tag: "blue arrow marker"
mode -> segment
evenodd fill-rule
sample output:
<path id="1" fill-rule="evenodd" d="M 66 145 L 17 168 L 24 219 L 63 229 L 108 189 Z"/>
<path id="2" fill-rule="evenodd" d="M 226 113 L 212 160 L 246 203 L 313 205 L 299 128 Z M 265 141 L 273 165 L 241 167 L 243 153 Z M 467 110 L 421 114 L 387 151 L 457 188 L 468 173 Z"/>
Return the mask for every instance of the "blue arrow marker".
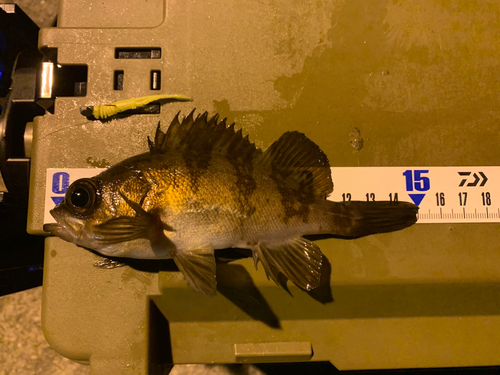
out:
<path id="1" fill-rule="evenodd" d="M 415 204 L 415 205 L 419 206 L 421 202 L 425 196 L 425 194 L 409 194 L 410 197 Z"/>
<path id="2" fill-rule="evenodd" d="M 64 196 L 62 197 L 51 197 L 51 198 L 55 204 L 56 205 L 57 205 L 63 201 L 64 200 Z"/>

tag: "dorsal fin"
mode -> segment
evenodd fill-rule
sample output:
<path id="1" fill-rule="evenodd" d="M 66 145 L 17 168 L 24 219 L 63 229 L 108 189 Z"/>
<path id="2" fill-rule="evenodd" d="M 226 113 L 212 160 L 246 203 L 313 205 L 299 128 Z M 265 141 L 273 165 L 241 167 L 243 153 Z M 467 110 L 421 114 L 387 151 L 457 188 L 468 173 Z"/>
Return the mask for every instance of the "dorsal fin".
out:
<path id="1" fill-rule="evenodd" d="M 295 131 L 285 133 L 267 149 L 264 153 L 248 140 L 248 136 L 243 137 L 241 129 L 235 133 L 234 123 L 227 127 L 226 120 L 218 121 L 218 114 L 209 119 L 207 112 L 194 118 L 194 109 L 190 114 L 180 122 L 178 113 L 172 122 L 166 133 L 162 132 L 159 125 L 156 131 L 154 143 L 148 138 L 149 147 L 152 154 L 159 154 L 174 151 L 199 155 L 217 155 L 224 156 L 236 161 L 254 161 L 256 165 L 269 168 L 275 172 L 275 176 L 284 182 L 287 186 L 303 191 L 310 191 L 316 196 L 325 198 L 333 191 L 333 184 L 328 159 L 318 146 L 303 134 Z"/>
<path id="2" fill-rule="evenodd" d="M 285 133 L 266 150 L 260 157 L 260 161 L 261 165 L 269 167 L 273 170 L 278 172 L 281 179 L 301 190 L 307 189 L 312 191 L 314 195 L 325 198 L 333 191 L 333 184 L 331 176 L 330 164 L 327 157 L 315 143 L 310 140 L 303 134 L 296 131 Z"/>
<path id="3" fill-rule="evenodd" d="M 151 153 L 164 153 L 173 151 L 194 153 L 200 155 L 215 154 L 232 158 L 236 160 L 252 160 L 254 156 L 262 153 L 261 150 L 256 148 L 254 144 L 249 142 L 248 136 L 243 137 L 241 129 L 235 133 L 234 124 L 228 127 L 226 125 L 226 119 L 218 122 L 218 114 L 209 119 L 207 112 L 194 118 L 194 110 L 180 122 L 178 113 L 171 123 L 166 133 L 161 132 L 159 124 L 156 132 L 154 143 L 148 138 L 149 146 Z"/>

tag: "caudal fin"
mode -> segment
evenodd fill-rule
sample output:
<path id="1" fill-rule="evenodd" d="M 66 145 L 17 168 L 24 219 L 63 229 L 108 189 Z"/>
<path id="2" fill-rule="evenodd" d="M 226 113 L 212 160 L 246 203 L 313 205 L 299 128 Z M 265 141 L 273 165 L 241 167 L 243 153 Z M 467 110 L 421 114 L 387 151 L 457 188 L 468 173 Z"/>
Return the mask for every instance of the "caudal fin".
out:
<path id="1" fill-rule="evenodd" d="M 351 201 L 349 202 L 339 202 L 336 211 L 340 208 L 342 219 L 337 217 L 338 224 L 335 226 L 339 229 L 337 234 L 341 236 L 352 237 L 359 237 L 379 233 L 390 232 L 400 230 L 413 225 L 417 220 L 418 205 L 408 202 L 374 201 L 370 202 L 358 201 Z"/>

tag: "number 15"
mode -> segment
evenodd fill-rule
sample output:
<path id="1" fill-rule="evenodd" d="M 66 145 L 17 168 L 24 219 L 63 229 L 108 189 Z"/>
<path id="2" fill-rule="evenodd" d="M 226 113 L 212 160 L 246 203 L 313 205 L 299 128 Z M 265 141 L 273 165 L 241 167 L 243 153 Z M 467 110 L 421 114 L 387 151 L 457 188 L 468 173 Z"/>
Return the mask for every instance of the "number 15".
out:
<path id="1" fill-rule="evenodd" d="M 411 191 L 415 190 L 420 191 L 428 191 L 430 188 L 430 181 L 429 177 L 421 175 L 429 172 L 429 170 L 406 170 L 403 174 L 406 179 L 406 191 Z"/>

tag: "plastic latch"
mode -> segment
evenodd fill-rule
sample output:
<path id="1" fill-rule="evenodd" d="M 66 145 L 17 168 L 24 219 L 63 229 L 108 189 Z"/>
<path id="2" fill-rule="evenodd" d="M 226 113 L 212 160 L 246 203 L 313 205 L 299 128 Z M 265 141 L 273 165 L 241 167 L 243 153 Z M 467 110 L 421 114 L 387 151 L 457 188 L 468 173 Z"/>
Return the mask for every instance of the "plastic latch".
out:
<path id="1" fill-rule="evenodd" d="M 312 346 L 310 342 L 274 342 L 272 343 L 258 343 L 236 344 L 234 345 L 236 360 L 239 362 L 277 362 L 284 361 L 288 362 L 297 361 L 305 361 L 311 359 L 312 355 Z"/>

